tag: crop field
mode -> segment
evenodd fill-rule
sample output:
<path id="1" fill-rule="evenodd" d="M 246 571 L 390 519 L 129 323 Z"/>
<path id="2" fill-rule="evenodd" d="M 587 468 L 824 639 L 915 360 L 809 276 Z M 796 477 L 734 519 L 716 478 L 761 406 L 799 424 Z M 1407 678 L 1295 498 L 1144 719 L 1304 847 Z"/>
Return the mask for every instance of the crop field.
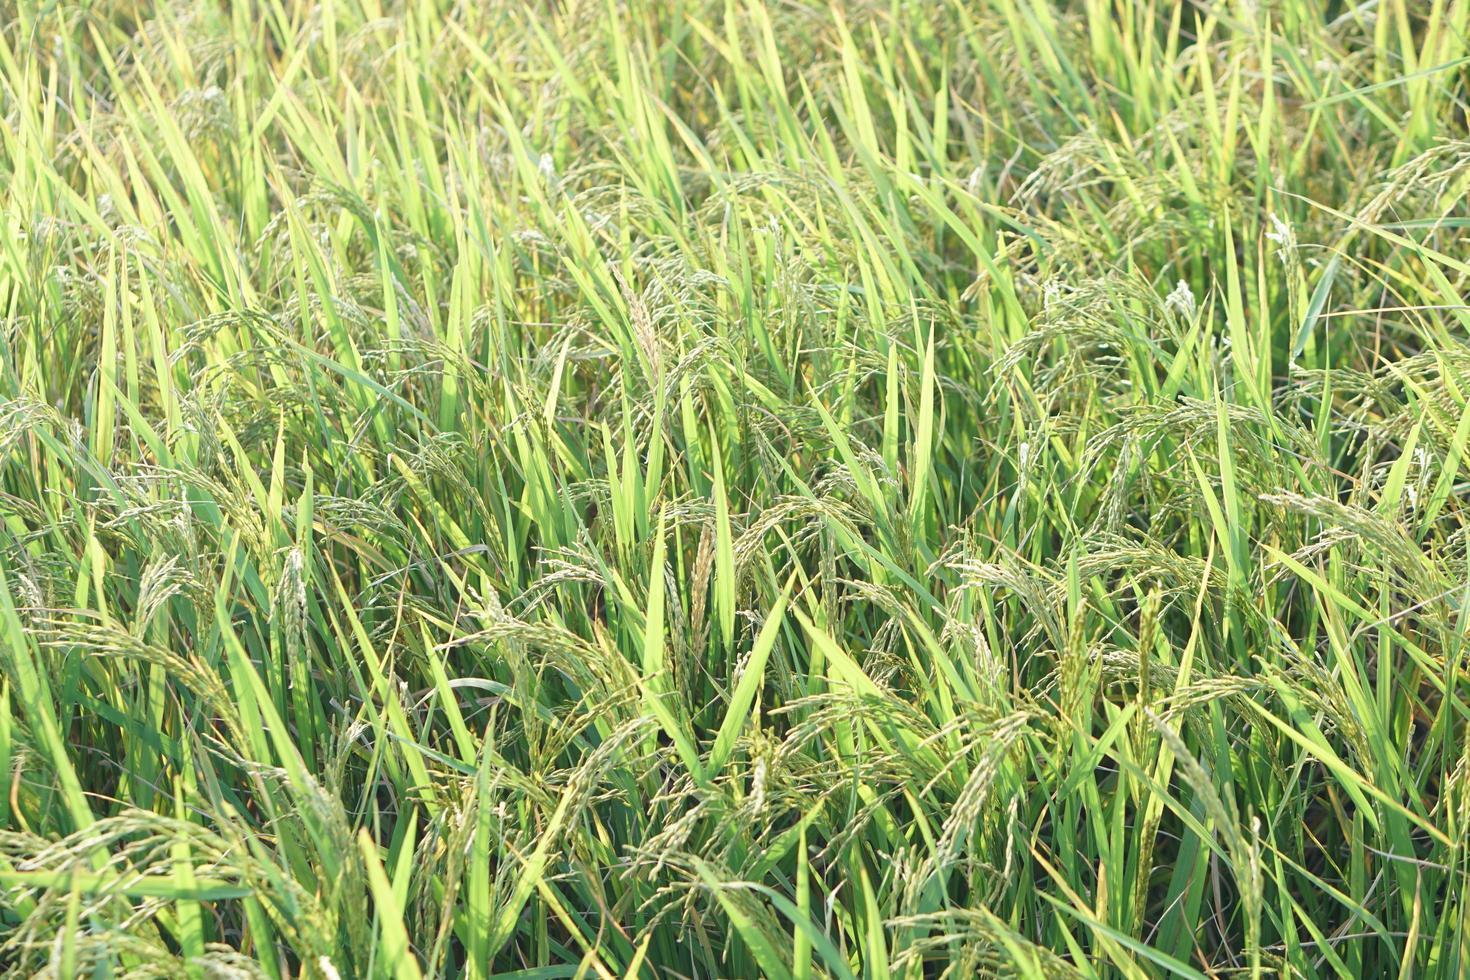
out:
<path id="1" fill-rule="evenodd" d="M 1470 5 L 1447 0 L 0 0 L 0 976 L 22 978 L 859 978 L 1470 977 Z"/>

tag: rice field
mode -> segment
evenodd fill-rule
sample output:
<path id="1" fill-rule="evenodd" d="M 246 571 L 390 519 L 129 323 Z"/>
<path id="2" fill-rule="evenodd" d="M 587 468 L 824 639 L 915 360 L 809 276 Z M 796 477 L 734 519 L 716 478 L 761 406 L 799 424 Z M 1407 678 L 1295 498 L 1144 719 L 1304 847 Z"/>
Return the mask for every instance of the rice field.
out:
<path id="1" fill-rule="evenodd" d="M 1470 1 L 1449 0 L 0 0 L 0 976 L 72 978 L 862 978 L 1464 977 L 1470 974 L 1470 459 Z"/>

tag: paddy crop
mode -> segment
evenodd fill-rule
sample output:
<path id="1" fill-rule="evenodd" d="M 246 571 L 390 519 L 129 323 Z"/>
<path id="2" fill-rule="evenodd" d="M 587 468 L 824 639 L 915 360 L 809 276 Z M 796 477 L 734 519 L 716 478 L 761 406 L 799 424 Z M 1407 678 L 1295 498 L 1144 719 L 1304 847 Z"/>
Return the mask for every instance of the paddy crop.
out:
<path id="1" fill-rule="evenodd" d="M 934 0 L 536 0 L 258 0 L 252 3 L 0 0 L 0 971 L 22 977 L 975 977 L 1462 976 L 1470 959 L 1464 842 L 1470 813 L 1470 512 L 1470 247 L 1470 4 L 1457 0 Z"/>

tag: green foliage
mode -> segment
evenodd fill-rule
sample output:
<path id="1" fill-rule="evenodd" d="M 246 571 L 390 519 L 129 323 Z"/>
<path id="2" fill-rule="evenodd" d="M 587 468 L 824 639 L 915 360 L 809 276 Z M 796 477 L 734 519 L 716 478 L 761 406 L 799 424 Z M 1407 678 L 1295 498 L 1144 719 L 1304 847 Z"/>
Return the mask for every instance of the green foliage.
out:
<path id="1" fill-rule="evenodd" d="M 476 977 L 1463 976 L 1470 959 L 1464 842 L 1470 813 L 1470 512 L 1470 260 L 1470 4 L 1460 0 L 934 0 L 537 0 L 257 0 L 245 3 L 0 0 L 0 971 L 22 977 Z"/>

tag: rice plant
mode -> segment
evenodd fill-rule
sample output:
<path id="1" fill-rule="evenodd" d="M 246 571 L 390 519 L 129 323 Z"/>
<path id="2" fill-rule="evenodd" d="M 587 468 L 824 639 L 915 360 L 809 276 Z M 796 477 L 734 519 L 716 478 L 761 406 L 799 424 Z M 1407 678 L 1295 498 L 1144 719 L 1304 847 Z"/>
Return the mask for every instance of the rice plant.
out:
<path id="1" fill-rule="evenodd" d="M 1470 971 L 1466 835 L 1470 806 L 1470 7 L 1460 0 L 0 0 L 0 974 L 19 977 L 357 978 L 488 977 L 1463 977 Z"/>

